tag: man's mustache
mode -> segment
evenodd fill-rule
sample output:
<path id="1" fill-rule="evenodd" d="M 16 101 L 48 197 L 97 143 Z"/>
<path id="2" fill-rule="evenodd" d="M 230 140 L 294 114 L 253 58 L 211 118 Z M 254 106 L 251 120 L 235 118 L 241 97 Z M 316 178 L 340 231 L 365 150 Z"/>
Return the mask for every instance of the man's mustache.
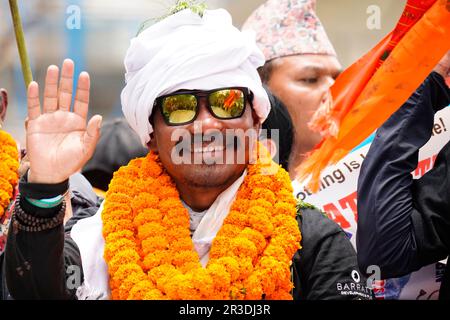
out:
<path id="1" fill-rule="evenodd" d="M 235 146 L 238 147 L 242 144 L 238 135 L 229 133 L 223 134 L 214 133 L 212 134 L 191 134 L 178 137 L 178 140 L 174 146 L 178 149 L 185 148 L 189 149 L 192 147 L 205 147 L 209 146 L 212 147 L 216 146 L 231 147 Z"/>

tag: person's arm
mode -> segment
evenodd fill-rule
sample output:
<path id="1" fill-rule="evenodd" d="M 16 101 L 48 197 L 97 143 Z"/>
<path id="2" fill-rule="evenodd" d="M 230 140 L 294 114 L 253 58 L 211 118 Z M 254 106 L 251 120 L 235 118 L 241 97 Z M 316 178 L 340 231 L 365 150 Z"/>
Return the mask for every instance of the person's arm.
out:
<path id="1" fill-rule="evenodd" d="M 435 112 L 450 104 L 450 91 L 441 75 L 434 71 L 399 110 L 379 129 L 362 166 L 358 183 L 358 220 L 357 243 L 358 259 L 361 270 L 373 265 L 380 267 L 382 278 L 398 277 L 419 269 L 428 264 L 445 258 L 449 251 L 450 196 L 448 163 L 449 159 L 448 144 L 440 153 L 433 169 L 418 181 L 414 181 L 411 174 L 417 167 L 419 150 L 430 138 L 434 121 Z"/>
<path id="2" fill-rule="evenodd" d="M 293 259 L 294 277 L 294 299 L 307 300 L 367 300 L 373 298 L 373 293 L 366 285 L 366 279 L 359 270 L 355 251 L 346 234 L 337 224 L 316 210 L 306 209 L 302 211 L 301 219 L 302 249 L 297 252 Z"/>
<path id="3" fill-rule="evenodd" d="M 63 65 L 60 80 L 58 85 L 59 71 L 55 65 L 48 68 L 45 84 L 45 95 L 42 111 L 39 99 L 39 88 L 35 81 L 28 86 L 28 116 L 26 126 L 27 151 L 30 163 L 28 182 L 19 186 L 20 198 L 16 206 L 6 246 L 5 267 L 7 286 L 14 299 L 65 299 L 74 297 L 74 291 L 67 287 L 66 278 L 66 266 L 75 265 L 81 271 L 81 260 L 75 242 L 65 235 L 63 223 L 65 213 L 62 205 L 52 206 L 42 210 L 38 208 L 42 199 L 50 199 L 54 196 L 60 195 L 68 189 L 61 190 L 57 187 L 67 181 L 69 177 L 80 170 L 92 155 L 100 134 L 101 116 L 95 116 L 86 124 L 88 109 L 90 82 L 87 72 L 79 75 L 77 91 L 72 113 L 71 108 L 74 66 L 72 61 L 66 60 Z M 37 184 L 42 188 L 31 188 Z"/>
<path id="4" fill-rule="evenodd" d="M 19 186 L 20 196 L 16 203 L 11 222 L 11 227 L 8 236 L 8 243 L 5 253 L 5 266 L 6 282 L 9 292 L 14 299 L 75 299 L 76 286 L 67 285 L 66 279 L 75 265 L 77 270 L 81 270 L 81 260 L 78 248 L 75 243 L 64 231 L 63 223 L 65 212 L 65 204 L 61 204 L 53 208 L 42 209 L 33 205 L 24 198 L 29 197 L 35 199 L 41 197 L 50 198 L 66 193 L 68 186 L 67 181 L 57 185 L 44 185 L 27 183 L 26 176 L 21 179 Z M 82 283 L 82 274 L 80 271 L 79 279 L 76 283 Z M 46 219 L 38 221 L 33 218 Z"/>

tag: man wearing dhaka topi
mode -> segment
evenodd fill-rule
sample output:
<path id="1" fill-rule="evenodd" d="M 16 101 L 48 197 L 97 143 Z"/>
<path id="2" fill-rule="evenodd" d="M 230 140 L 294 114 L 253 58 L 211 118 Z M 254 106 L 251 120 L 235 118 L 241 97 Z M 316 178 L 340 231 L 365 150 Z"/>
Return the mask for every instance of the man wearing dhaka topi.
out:
<path id="1" fill-rule="evenodd" d="M 67 178 L 84 165 L 93 153 L 99 136 L 102 117 L 96 115 L 86 124 L 89 96 L 89 75 L 80 73 L 73 113 L 70 109 L 74 65 L 70 60 L 64 62 L 58 87 L 58 69 L 52 65 L 48 70 L 44 100 L 41 111 L 37 83 L 32 83 L 28 90 L 28 115 L 27 140 L 31 170 L 21 179 L 13 220 L 14 231 L 9 234 L 5 259 L 6 284 L 14 299 L 321 299 L 366 299 L 372 296 L 358 270 L 355 252 L 343 231 L 319 212 L 312 209 L 297 211 L 288 173 L 270 160 L 270 156 L 256 140 L 262 123 L 270 110 L 270 104 L 256 69 L 264 64 L 264 56 L 257 47 L 252 33 L 241 32 L 233 26 L 230 15 L 223 9 L 209 11 L 195 4 L 189 9 L 175 10 L 169 16 L 143 29 L 132 41 L 125 58 L 126 84 L 121 96 L 123 111 L 128 122 L 151 151 L 147 157 L 135 159 L 115 173 L 103 204 L 94 216 L 80 220 L 69 234 L 64 234 L 62 220 L 65 204 L 62 196 L 67 190 Z M 81 279 L 76 279 L 77 269 L 81 272 Z"/>

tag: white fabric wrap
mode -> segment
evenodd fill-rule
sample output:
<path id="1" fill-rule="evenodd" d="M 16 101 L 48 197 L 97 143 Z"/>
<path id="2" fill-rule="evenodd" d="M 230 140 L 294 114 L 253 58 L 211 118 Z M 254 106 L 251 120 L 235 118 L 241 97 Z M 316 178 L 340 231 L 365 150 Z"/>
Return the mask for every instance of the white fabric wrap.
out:
<path id="1" fill-rule="evenodd" d="M 105 201 L 95 215 L 91 217 L 80 220 L 72 229 L 71 236 L 78 246 L 80 252 L 84 277 L 84 281 L 77 291 L 77 297 L 81 300 L 110 299 L 110 294 L 108 268 L 106 263 L 103 257 L 105 245 L 105 241 L 102 235 L 102 219 L 101 217 Z M 247 171 L 245 171 L 242 176 L 238 179 L 228 188 L 217 197 L 215 201 L 206 212 L 192 236 L 194 247 L 199 256 L 200 261 L 203 267 L 207 265 L 211 245 L 213 241 L 223 224 L 224 219 L 228 216 L 231 206 L 235 199 L 237 193 L 245 178 Z M 188 208 L 190 214 L 193 214 L 192 210 Z"/>
<path id="2" fill-rule="evenodd" d="M 264 55 L 256 45 L 254 32 L 250 31 L 241 32 L 232 25 L 232 19 L 229 13 L 224 9 L 206 10 L 202 18 L 188 9 L 179 12 L 161 21 L 146 29 L 136 37 L 132 39 L 124 61 L 126 72 L 125 76 L 126 85 L 121 94 L 122 109 L 125 116 L 130 125 L 138 134 L 143 144 L 148 144 L 153 129 L 149 121 L 155 99 L 159 96 L 183 89 L 209 90 L 217 88 L 235 86 L 248 87 L 254 94 L 254 109 L 262 124 L 271 109 L 267 94 L 262 85 L 257 69 L 265 63 Z"/>

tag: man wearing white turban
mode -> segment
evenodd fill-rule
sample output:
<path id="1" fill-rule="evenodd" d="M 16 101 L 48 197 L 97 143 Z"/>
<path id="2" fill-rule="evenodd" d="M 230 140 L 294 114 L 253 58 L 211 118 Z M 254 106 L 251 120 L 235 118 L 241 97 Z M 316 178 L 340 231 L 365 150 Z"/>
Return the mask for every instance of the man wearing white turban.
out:
<path id="1" fill-rule="evenodd" d="M 355 253 L 343 232 L 322 215 L 310 209 L 298 213 L 288 174 L 271 160 L 264 148 L 252 142 L 269 111 L 269 101 L 256 71 L 265 61 L 250 33 L 241 32 L 232 26 L 230 15 L 224 10 L 205 11 L 200 14 L 183 9 L 146 29 L 133 40 L 125 58 L 127 84 L 122 93 L 123 111 L 130 124 L 151 151 L 147 157 L 133 160 L 114 174 L 103 204 L 94 216 L 81 220 L 64 236 L 61 214 L 65 204 L 62 195 L 67 189 L 67 178 L 82 166 L 92 154 L 99 136 L 100 116 L 94 116 L 86 126 L 89 85 L 89 77 L 85 72 L 80 75 L 73 113 L 70 109 L 73 62 L 65 61 L 58 90 L 58 69 L 50 67 L 47 74 L 44 104 L 41 114 L 37 84 L 33 82 L 29 88 L 27 138 L 31 167 L 27 177 L 23 177 L 13 219 L 14 232 L 9 234 L 5 258 L 6 285 L 13 298 L 111 299 L 346 299 L 369 298 L 370 294 L 357 270 Z M 83 277 L 77 283 L 71 275 L 78 268 Z"/>

